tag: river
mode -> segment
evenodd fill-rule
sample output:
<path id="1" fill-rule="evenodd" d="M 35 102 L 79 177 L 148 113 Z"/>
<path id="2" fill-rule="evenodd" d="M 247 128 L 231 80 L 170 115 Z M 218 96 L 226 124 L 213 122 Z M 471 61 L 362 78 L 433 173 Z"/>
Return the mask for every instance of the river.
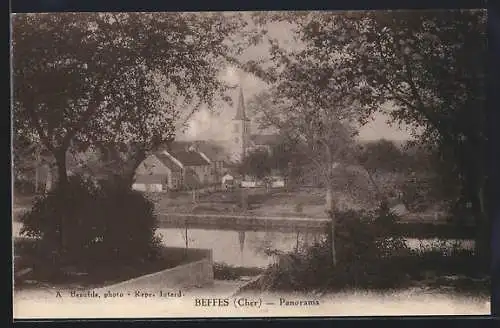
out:
<path id="1" fill-rule="evenodd" d="M 248 231 L 244 232 L 195 229 L 191 229 L 187 231 L 188 238 L 187 247 L 194 248 L 205 248 L 213 250 L 213 260 L 216 262 L 222 262 L 233 266 L 256 267 L 264 267 L 273 262 L 274 259 L 266 254 L 266 249 L 273 249 L 285 252 L 294 250 L 297 246 L 302 247 L 306 244 L 310 244 L 323 237 L 319 234 L 313 234 L 280 232 L 266 231 Z M 454 240 L 450 239 L 441 241 L 437 239 L 415 239 L 407 238 L 406 241 L 409 247 L 415 249 L 420 248 L 431 249 L 437 247 L 445 247 L 450 248 L 456 245 L 461 248 L 469 249 L 473 249 L 475 243 L 471 240 Z M 159 232 L 162 236 L 165 245 L 175 247 L 186 247 L 185 229 L 159 229 Z"/>
<path id="2" fill-rule="evenodd" d="M 267 231 L 247 231 L 243 232 L 223 230 L 188 229 L 187 234 L 188 238 L 187 247 L 192 248 L 199 248 L 212 249 L 214 262 L 226 263 L 233 266 L 256 267 L 265 267 L 273 262 L 273 258 L 266 254 L 266 249 L 273 250 L 277 250 L 285 252 L 294 250 L 297 246 L 302 247 L 322 238 L 321 234 L 315 233 L 298 233 Z M 436 239 L 414 239 L 408 238 L 406 240 L 409 247 L 414 249 L 424 247 L 428 249 L 435 247 L 442 243 L 450 247 L 457 245 L 462 248 L 471 249 L 475 246 L 473 240 L 455 240 L 449 239 L 444 241 L 440 241 Z M 174 247 L 186 247 L 186 230 L 177 228 L 167 229 L 158 229 L 158 233 L 162 235 L 164 245 Z M 13 222 L 13 236 L 19 236 L 21 225 L 19 222 Z"/>

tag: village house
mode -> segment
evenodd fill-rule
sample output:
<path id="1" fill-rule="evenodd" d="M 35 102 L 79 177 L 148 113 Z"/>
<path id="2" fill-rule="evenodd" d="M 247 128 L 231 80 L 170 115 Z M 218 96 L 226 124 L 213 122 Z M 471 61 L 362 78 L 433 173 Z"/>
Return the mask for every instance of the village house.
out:
<path id="1" fill-rule="evenodd" d="M 176 160 L 182 165 L 183 179 L 184 186 L 191 189 L 211 184 L 211 164 L 208 158 L 195 150 L 191 148 L 184 150 L 171 150 L 166 153 Z"/>
<path id="2" fill-rule="evenodd" d="M 165 152 L 158 152 L 149 156 L 140 164 L 136 170 L 134 182 L 132 186 L 132 189 L 147 192 L 161 192 L 171 190 L 176 190 L 181 188 L 183 184 L 183 166 Z"/>
<path id="3" fill-rule="evenodd" d="M 200 153 L 205 158 L 211 163 L 211 184 L 218 184 L 220 181 L 226 170 L 226 168 L 229 157 L 227 153 L 224 148 L 213 142 L 209 141 L 195 141 L 192 147 Z"/>
<path id="4" fill-rule="evenodd" d="M 132 188 L 136 190 L 151 192 L 162 192 L 170 190 L 189 189 L 197 189 L 202 187 L 211 183 L 211 163 L 206 157 L 193 149 L 188 149 L 184 150 L 165 150 L 159 151 L 147 157 L 136 169 L 135 178 Z"/>
<path id="5" fill-rule="evenodd" d="M 229 157 L 225 149 L 216 142 L 207 140 L 197 140 L 195 141 L 177 141 L 171 144 L 169 148 L 174 152 L 178 152 L 184 150 L 194 151 L 200 154 L 204 159 L 210 163 L 210 172 L 208 180 L 208 184 L 218 184 L 225 171 L 226 166 Z"/>
<path id="6" fill-rule="evenodd" d="M 221 179 L 222 186 L 224 190 L 232 190 L 236 185 L 234 176 L 228 172 L 229 173 L 224 174 L 222 178 Z"/>
<path id="7" fill-rule="evenodd" d="M 148 157 L 136 170 L 134 189 L 146 191 L 161 191 L 183 189 L 194 189 L 206 186 L 226 185 L 224 177 L 228 173 L 237 181 L 235 174 L 239 162 L 252 151 L 259 149 L 271 152 L 274 146 L 280 143 L 280 136 L 273 134 L 251 134 L 250 127 L 250 120 L 247 118 L 242 88 L 240 92 L 233 123 L 231 140 L 216 141 L 212 140 L 178 141 L 163 146 L 162 150 Z"/>

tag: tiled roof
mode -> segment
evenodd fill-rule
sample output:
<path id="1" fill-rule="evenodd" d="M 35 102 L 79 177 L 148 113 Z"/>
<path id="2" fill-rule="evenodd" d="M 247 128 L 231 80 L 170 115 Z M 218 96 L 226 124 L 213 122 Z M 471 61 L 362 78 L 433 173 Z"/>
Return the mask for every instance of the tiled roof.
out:
<path id="1" fill-rule="evenodd" d="M 187 166 L 201 166 L 210 165 L 210 163 L 205 160 L 198 152 L 194 151 L 183 150 L 179 150 L 177 151 L 170 151 L 169 153 L 180 162 L 184 165 Z"/>
<path id="2" fill-rule="evenodd" d="M 158 152 L 154 154 L 163 164 L 171 170 L 174 171 L 181 171 L 181 167 L 176 163 L 167 155 L 162 152 Z"/>
<path id="3" fill-rule="evenodd" d="M 177 141 L 174 141 L 167 146 L 166 149 L 173 150 L 185 150 L 189 148 L 193 143 L 194 142 L 188 141 L 181 141 L 175 140 Z"/>
<path id="4" fill-rule="evenodd" d="M 194 142 L 198 150 L 199 151 L 206 155 L 207 157 L 213 161 L 224 161 L 228 159 L 229 157 L 225 150 L 222 146 L 212 142 L 206 141 L 196 141 Z"/>
<path id="5" fill-rule="evenodd" d="M 192 146 L 197 150 L 201 152 L 207 156 L 210 160 L 215 161 L 221 161 L 228 160 L 229 156 L 221 142 L 219 142 L 208 140 L 196 140 L 194 141 L 175 141 L 170 145 L 169 149 L 173 151 L 177 151 L 188 150 Z"/>

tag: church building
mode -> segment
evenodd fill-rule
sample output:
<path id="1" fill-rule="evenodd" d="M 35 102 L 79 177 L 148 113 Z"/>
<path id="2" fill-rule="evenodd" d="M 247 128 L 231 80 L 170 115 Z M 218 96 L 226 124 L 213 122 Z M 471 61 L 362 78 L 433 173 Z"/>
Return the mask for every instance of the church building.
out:
<path id="1" fill-rule="evenodd" d="M 246 155 L 247 150 L 249 141 L 250 129 L 250 120 L 247 118 L 246 113 L 243 92 L 242 88 L 240 87 L 239 99 L 237 104 L 236 113 L 232 121 L 231 148 L 231 160 L 234 162 L 240 162 Z"/>
<path id="2" fill-rule="evenodd" d="M 245 102 L 242 88 L 240 85 L 238 102 L 237 103 L 236 112 L 232 122 L 231 138 L 230 143 L 231 154 L 230 158 L 232 162 L 236 163 L 240 162 L 251 152 L 257 149 L 271 151 L 273 145 L 279 144 L 283 139 L 277 134 L 252 134 L 250 120 L 246 114 Z"/>

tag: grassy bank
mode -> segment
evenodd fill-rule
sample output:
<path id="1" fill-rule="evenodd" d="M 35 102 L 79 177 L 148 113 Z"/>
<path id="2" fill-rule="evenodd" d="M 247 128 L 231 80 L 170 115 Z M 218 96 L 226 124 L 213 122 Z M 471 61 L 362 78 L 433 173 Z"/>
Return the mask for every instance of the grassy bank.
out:
<path id="1" fill-rule="evenodd" d="M 387 206 L 383 205 L 378 209 L 370 212 L 354 211 L 338 212 L 334 214 L 336 219 L 335 233 L 332 237 L 331 229 L 327 228 L 326 237 L 316 243 L 291 252 L 269 251 L 269 255 L 273 255 L 276 260 L 274 264 L 268 267 L 260 279 L 248 288 L 266 291 L 300 291 L 305 292 L 317 290 L 323 291 L 356 290 L 362 289 L 371 290 L 384 290 L 403 289 L 413 287 L 446 288 L 466 293 L 490 293 L 490 284 L 488 268 L 483 267 L 472 250 L 438 241 L 430 248 L 422 244 L 418 249 L 410 248 L 402 237 L 397 234 L 399 218 L 388 210 Z M 332 253 L 332 238 L 334 242 L 336 253 Z M 336 261 L 332 261 L 333 255 Z"/>
<path id="2" fill-rule="evenodd" d="M 286 293 L 295 292 L 308 293 L 312 292 L 321 294 L 356 291 L 379 292 L 393 292 L 415 288 L 428 291 L 456 293 L 477 297 L 487 297 L 491 294 L 490 279 L 488 273 L 478 273 L 475 269 L 475 258 L 469 254 L 445 256 L 437 252 L 431 252 L 424 254 L 407 256 L 392 259 L 390 263 L 381 263 L 371 268 L 365 264 L 366 268 L 362 274 L 352 272 L 357 263 L 341 264 L 338 269 L 319 270 L 317 264 L 309 263 L 309 265 L 301 263 L 290 255 L 282 256 L 279 261 L 262 272 L 259 278 L 245 287 L 241 292 L 269 292 Z"/>

